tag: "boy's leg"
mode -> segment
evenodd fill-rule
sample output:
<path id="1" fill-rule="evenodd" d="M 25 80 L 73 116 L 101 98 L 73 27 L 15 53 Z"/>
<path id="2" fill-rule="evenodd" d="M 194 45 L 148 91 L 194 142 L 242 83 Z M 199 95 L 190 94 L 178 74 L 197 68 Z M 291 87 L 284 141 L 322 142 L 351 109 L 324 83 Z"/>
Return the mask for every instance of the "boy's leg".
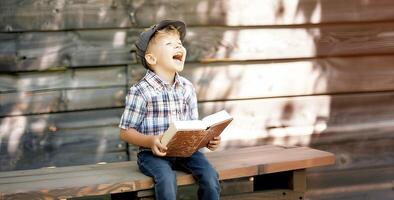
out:
<path id="1" fill-rule="evenodd" d="M 215 200 L 219 199 L 220 195 L 220 185 L 218 179 L 218 174 L 206 158 L 204 154 L 198 151 L 190 157 L 178 160 L 181 161 L 178 163 L 181 167 L 190 172 L 193 176 L 197 180 L 199 185 L 198 194 L 199 199 L 208 200 Z"/>
<path id="2" fill-rule="evenodd" d="M 167 160 L 165 158 L 161 158 L 153 155 L 151 151 L 143 151 L 138 154 L 138 166 L 142 173 L 153 178 L 155 183 L 155 198 L 158 200 L 175 200 L 177 191 L 176 175 L 175 171 L 172 170 L 171 163 Z"/>

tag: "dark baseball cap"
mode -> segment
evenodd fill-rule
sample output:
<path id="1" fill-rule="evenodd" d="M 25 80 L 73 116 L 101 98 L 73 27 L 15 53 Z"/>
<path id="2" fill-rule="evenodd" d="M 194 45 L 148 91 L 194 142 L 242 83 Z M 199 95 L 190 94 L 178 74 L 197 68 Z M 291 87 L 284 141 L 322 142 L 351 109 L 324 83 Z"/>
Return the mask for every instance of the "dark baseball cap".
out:
<path id="1" fill-rule="evenodd" d="M 179 31 L 180 35 L 180 39 L 182 42 L 186 34 L 186 26 L 184 22 L 175 20 L 163 20 L 159 22 L 159 23 L 152 26 L 148 29 L 142 32 L 139 37 L 135 44 L 137 48 L 136 52 L 138 57 L 139 57 L 143 65 L 146 69 L 150 69 L 145 59 L 145 53 L 147 49 L 149 41 L 150 41 L 157 31 L 163 29 L 168 26 L 172 25 L 173 26 Z"/>

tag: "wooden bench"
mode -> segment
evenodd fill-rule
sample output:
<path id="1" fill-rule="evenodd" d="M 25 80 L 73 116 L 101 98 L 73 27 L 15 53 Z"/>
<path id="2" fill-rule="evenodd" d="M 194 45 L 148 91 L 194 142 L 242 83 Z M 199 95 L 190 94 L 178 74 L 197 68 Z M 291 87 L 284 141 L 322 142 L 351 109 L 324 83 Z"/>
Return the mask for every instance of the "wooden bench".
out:
<path id="1" fill-rule="evenodd" d="M 154 193 L 148 191 L 153 188 L 153 180 L 139 172 L 137 165 L 135 161 L 125 162 L 68 167 L 52 168 L 45 168 L 30 170 L 3 172 L 0 173 L 0 199 L 65 199 L 77 197 L 130 192 L 139 196 L 146 196 Z M 313 167 L 329 165 L 334 163 L 334 155 L 330 153 L 305 147 L 286 147 L 280 146 L 268 145 L 266 146 L 261 146 L 207 153 L 207 157 L 218 171 L 222 183 L 226 183 L 226 180 L 235 179 L 246 179 L 252 183 L 252 191 L 245 191 L 255 193 L 237 194 L 242 195 L 284 195 L 295 192 L 294 199 L 303 199 L 303 194 L 306 190 L 306 180 L 305 169 Z M 177 176 L 177 181 L 179 186 L 194 184 L 195 182 L 193 178 L 190 174 L 179 172 Z M 271 180 L 282 180 L 284 186 L 288 187 L 273 188 L 271 187 L 263 188 Z M 228 199 L 236 199 L 234 195 L 226 197 Z M 273 178 L 269 179 L 268 175 L 273 175 Z M 292 199 L 290 194 L 288 199 Z"/>

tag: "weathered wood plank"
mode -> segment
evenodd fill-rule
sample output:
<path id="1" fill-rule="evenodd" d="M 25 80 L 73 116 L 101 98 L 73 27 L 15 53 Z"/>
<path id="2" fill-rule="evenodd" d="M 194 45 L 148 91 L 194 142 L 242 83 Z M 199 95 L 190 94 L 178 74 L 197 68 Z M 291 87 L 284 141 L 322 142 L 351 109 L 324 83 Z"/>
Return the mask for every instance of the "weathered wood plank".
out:
<path id="1" fill-rule="evenodd" d="M 16 184 L 18 182 L 23 182 L 23 178 L 29 177 L 29 180 L 45 180 L 48 176 L 52 176 L 57 178 L 62 177 L 64 173 L 66 174 L 75 172 L 84 173 L 91 175 L 96 175 L 101 173 L 105 170 L 110 171 L 115 169 L 135 166 L 129 162 L 118 162 L 113 164 L 103 163 L 87 165 L 80 165 L 65 167 L 58 167 L 60 168 L 52 167 L 48 167 L 36 169 L 25 170 L 21 170 L 2 172 L 0 174 L 1 179 L 0 180 L 1 183 L 10 183 L 5 179 L 12 178 Z"/>
<path id="2" fill-rule="evenodd" d="M 261 142 L 268 142 L 276 144 L 289 145 L 308 145 L 313 137 L 320 138 L 326 133 L 331 135 L 334 131 L 339 135 L 351 134 L 351 138 L 356 135 L 358 131 L 375 128 L 375 130 L 382 129 L 375 134 L 388 136 L 389 130 L 392 130 L 392 126 L 394 109 L 393 103 L 394 93 L 390 92 L 382 92 L 384 93 L 333 95 L 327 95 L 277 98 L 259 99 L 232 101 L 206 102 L 200 105 L 200 116 L 204 116 L 213 113 L 222 109 L 226 109 L 234 118 L 233 122 L 228 126 L 222 135 L 224 141 L 228 140 L 230 143 L 224 143 L 223 148 L 229 145 L 251 145 Z M 345 140 L 350 139 L 345 136 L 340 136 L 336 141 Z M 255 140 L 259 138 L 265 138 L 262 141 Z M 335 141 L 331 139 L 328 141 Z"/>
<path id="3" fill-rule="evenodd" d="M 2 22 L 0 27 L 2 31 L 44 30 L 56 30 L 65 29 L 88 28 L 122 27 L 130 25 L 126 8 L 122 6 L 123 9 L 116 9 L 117 4 L 126 2 L 117 0 L 113 2 L 104 0 L 82 1 L 55 1 L 49 3 L 45 1 L 21 1 L 3 0 L 0 5 L 0 10 L 1 14 L 0 21 Z"/>
<path id="4" fill-rule="evenodd" d="M 124 87 L 111 87 L 109 88 L 79 89 L 47 91 L 28 92 L 8 93 L 0 93 L 0 116 L 7 116 L 29 114 L 34 114 L 54 112 L 78 110 L 98 108 L 104 108 L 119 107 L 124 105 L 124 99 L 126 88 Z"/>
<path id="5" fill-rule="evenodd" d="M 12 178 L 13 182 L 20 182 L 31 181 L 44 180 L 58 178 L 65 176 L 64 174 L 73 173 L 79 173 L 79 175 L 75 174 L 72 176 L 77 177 L 83 175 L 92 175 L 96 176 L 100 174 L 108 174 L 120 168 L 125 168 L 130 167 L 130 163 L 121 163 L 123 162 L 109 165 L 104 165 L 74 166 L 70 168 L 49 169 L 29 170 L 25 170 L 21 172 L 15 171 L 8 172 L 4 173 L 0 173 L 1 177 L 3 178 L 16 176 L 18 178 Z M 274 152 L 280 153 L 277 155 L 283 155 L 279 152 L 285 151 L 286 152 L 290 152 L 290 150 L 286 148 L 272 145 L 267 145 L 265 146 L 254 147 L 232 150 L 230 150 L 225 154 L 230 153 L 244 156 L 251 153 L 257 153 L 259 152 L 268 154 Z M 221 155 L 224 153 L 215 152 L 211 153 L 208 153 L 209 159 L 215 160 L 217 163 L 217 167 L 225 167 L 225 164 L 219 164 L 226 161 Z M 131 172 L 125 171 L 120 170 L 117 174 L 121 173 L 125 173 L 125 175 Z M 309 148 L 302 148 L 298 151 L 310 152 L 305 149 Z M 230 174 L 224 174 L 223 173 L 224 177 L 235 176 Z M 1 182 L 4 183 L 9 183 L 6 179 L 2 179 Z M 184 181 L 190 180 L 187 178 L 180 183 L 188 184 Z M 254 173 L 257 172 L 252 170 L 246 173 Z M 133 170 L 132 169 L 133 173 L 138 173 L 137 170 Z M 253 162 L 259 160 L 250 160 Z M 276 160 L 280 159 L 282 158 L 276 158 Z M 227 159 L 230 156 L 226 156 Z M 270 173 L 268 171 L 264 173 Z M 34 176 L 39 175 L 41 176 Z"/>
<path id="6" fill-rule="evenodd" d="M 147 27 L 162 19 L 180 19 L 184 21 L 190 26 L 205 26 L 209 25 L 222 26 L 248 26 L 271 25 L 315 24 L 324 23 L 383 21 L 393 20 L 394 16 L 391 12 L 394 7 L 393 1 L 388 0 L 370 1 L 366 2 L 361 0 L 349 0 L 345 2 L 338 0 L 323 0 L 319 1 L 303 0 L 285 0 L 281 1 L 273 0 L 267 0 L 263 2 L 258 0 L 237 0 L 233 1 L 215 0 L 200 1 L 196 0 L 186 1 L 138 1 L 138 2 L 122 0 L 108 1 L 104 0 L 82 1 L 59 1 L 47 3 L 43 0 L 37 1 L 3 0 L 0 4 L 0 30 L 4 32 L 18 31 L 47 30 L 81 29 L 104 28 Z"/>
<path id="7" fill-rule="evenodd" d="M 38 167 L 64 164 L 89 164 L 97 162 L 92 158 L 99 158 L 102 156 L 104 162 L 116 161 L 118 155 L 112 154 L 115 157 L 106 156 L 107 152 L 122 151 L 126 153 L 126 146 L 118 137 L 119 129 L 117 128 L 123 109 L 110 109 L 47 114 L 23 116 L 19 116 L 0 118 L 0 129 L 2 133 L 1 144 L 1 170 L 29 169 Z M 66 152 L 74 152 L 81 154 L 81 158 L 75 159 L 66 159 L 62 161 L 61 156 L 56 156 Z M 126 159 L 126 154 L 121 158 Z"/>
<path id="8" fill-rule="evenodd" d="M 394 192 L 392 191 L 394 172 L 393 165 L 385 167 L 378 167 L 376 166 L 368 168 L 349 170 L 337 170 L 333 171 L 317 172 L 313 169 L 309 170 L 308 175 L 308 183 L 309 189 L 306 195 L 308 198 L 315 199 L 323 199 L 327 200 L 336 199 L 390 199 L 394 198 Z"/>
<path id="9" fill-rule="evenodd" d="M 309 95 L 339 93 L 370 92 L 378 91 L 393 90 L 394 72 L 393 64 L 394 60 L 393 56 L 389 55 L 386 56 L 346 57 L 314 59 L 295 61 L 271 62 L 233 62 L 202 64 L 187 64 L 184 70 L 181 74 L 190 80 L 195 86 L 199 101 L 240 99 L 252 98 Z M 145 74 L 145 70 L 141 67 L 137 65 L 130 65 L 128 69 L 129 86 L 137 82 Z"/>
<path id="10" fill-rule="evenodd" d="M 41 90 L 67 89 L 76 88 L 102 87 L 123 86 L 126 84 L 126 68 L 123 66 L 116 66 L 112 67 L 88 68 L 69 69 L 58 71 L 32 72 L 26 72 L 10 74 L 0 74 L 0 92 L 32 91 Z"/>
<path id="11" fill-rule="evenodd" d="M 308 190 L 312 193 L 316 193 L 319 191 L 313 192 L 313 190 L 320 190 L 333 188 L 337 188 L 349 186 L 364 185 L 377 185 L 383 183 L 389 183 L 393 180 L 394 174 L 394 168 L 392 164 L 391 166 L 381 167 L 375 167 L 356 169 L 348 170 L 344 169 L 332 171 L 328 171 L 320 172 L 318 168 L 313 169 L 309 169 L 307 175 L 308 186 Z"/>
<path id="12" fill-rule="evenodd" d="M 102 161 L 119 160 L 128 160 L 126 153 L 126 146 L 124 142 L 119 139 L 119 128 L 115 127 L 102 127 L 94 128 L 75 129 L 51 132 L 47 132 L 42 134 L 32 133 L 26 133 L 17 138 L 11 136 L 2 138 L 0 160 L 1 164 L 0 171 L 12 170 L 29 169 L 47 166 L 65 166 L 83 164 L 90 164 Z M 123 152 L 122 156 L 115 155 L 111 160 L 109 154 L 114 155 L 110 152 Z M 66 156 L 76 157 L 79 155 L 82 157 L 77 159 L 62 159 Z"/>
<path id="13" fill-rule="evenodd" d="M 383 93 L 339 95 L 325 95 L 298 97 L 268 98 L 249 100 L 209 102 L 200 104 L 200 116 L 205 116 L 221 109 L 226 109 L 232 112 L 234 116 L 238 116 L 238 121 L 232 124 L 239 129 L 246 128 L 244 131 L 259 131 L 264 130 L 274 135 L 284 130 L 291 132 L 291 128 L 286 130 L 286 127 L 305 128 L 306 133 L 312 131 L 316 128 L 327 128 L 327 123 L 330 123 L 331 128 L 341 125 L 350 128 L 357 123 L 361 127 L 366 128 L 373 123 L 382 123 L 391 121 L 386 113 L 391 109 L 391 102 L 394 95 L 390 92 L 381 92 Z M 52 92 L 44 101 L 37 98 L 31 98 L 33 103 L 29 104 L 28 98 L 17 100 L 8 96 L 1 110 L 3 114 L 11 115 L 27 113 L 35 113 L 50 112 L 66 110 L 75 110 L 95 108 L 120 107 L 124 106 L 124 88 L 106 88 L 104 89 L 82 90 L 68 91 L 68 101 L 65 107 L 56 97 L 61 95 L 53 97 Z M 266 122 L 249 127 L 250 119 Z M 371 120 L 369 112 L 376 113 L 374 118 Z M 6 106 L 9 104 L 18 105 L 14 107 Z M 267 108 L 262 110 L 254 108 Z M 48 91 L 42 94 L 47 95 Z M 53 102 L 53 105 L 46 102 Z M 29 106 L 27 109 L 22 106 Z M 352 112 L 345 112 L 347 110 Z"/>
<path id="14" fill-rule="evenodd" d="M 394 48 L 394 37 L 392 33 L 394 29 L 394 23 L 376 23 L 372 24 L 355 24 L 333 25 L 324 25 L 308 27 L 276 28 L 245 28 L 241 29 L 233 28 L 210 28 L 208 32 L 205 28 L 201 28 L 191 29 L 186 42 L 188 49 L 188 60 L 192 61 L 213 62 L 211 61 L 250 60 L 283 59 L 294 58 L 308 58 L 326 56 L 338 56 L 380 54 L 388 54 L 393 52 Z"/>
<path id="15" fill-rule="evenodd" d="M 235 119 L 222 136 L 223 140 L 222 149 L 268 143 L 286 145 L 321 145 L 339 149 L 334 151 L 340 155 L 336 168 L 350 168 L 356 166 L 366 166 L 371 164 L 375 154 L 379 154 L 388 158 L 392 155 L 392 150 L 382 154 L 381 150 L 392 142 L 392 117 L 389 113 L 393 109 L 391 105 L 393 93 L 378 93 L 376 94 L 362 94 L 282 98 L 216 102 L 209 102 L 200 104 L 200 115 L 204 116 L 222 108 L 228 109 Z M 42 120 L 46 129 L 61 129 L 65 127 L 80 126 L 94 126 L 100 122 L 93 122 L 95 114 L 89 115 L 94 117 L 77 123 L 60 121 L 60 114 L 52 114 L 59 115 L 59 122 L 55 123 L 50 119 L 46 126 L 45 118 L 38 119 L 34 122 L 38 123 Z M 366 154 L 352 154 L 340 149 L 344 148 L 351 149 L 361 140 L 361 149 L 373 139 L 379 142 L 370 145 L 376 147 L 367 155 L 368 159 L 360 159 Z M 21 116 L 5 118 L 9 121 L 1 121 L 4 127 L 13 121 L 23 129 L 24 118 Z M 113 125 L 117 124 L 122 111 L 121 107 L 110 119 L 109 123 Z M 352 145 L 343 147 L 332 145 L 333 141 L 336 143 L 350 141 Z M 391 163 L 394 159 L 380 159 L 380 163 L 386 165 Z M 66 113 L 69 121 L 76 113 Z M 370 117 L 370 113 L 374 113 L 374 118 Z M 34 127 L 33 123 L 25 126 Z M 78 121 L 84 117 L 74 119 Z"/>
<path id="16" fill-rule="evenodd" d="M 387 23 L 334 25 L 276 28 L 243 28 L 213 27 L 208 30 L 204 27 L 190 28 L 185 42 L 188 52 L 187 61 L 194 62 L 231 61 L 262 60 L 300 58 L 308 58 L 328 56 L 340 56 L 382 54 L 394 54 L 394 37 L 392 33 L 394 29 L 394 23 Z M 51 68 L 87 66 L 118 65 L 135 63 L 135 55 L 130 53 L 133 48 L 133 44 L 141 29 L 94 30 L 59 32 L 9 33 L 0 34 L 0 52 L 2 56 L 0 60 L 0 71 L 39 70 Z"/>
<path id="17" fill-rule="evenodd" d="M 95 127 L 79 129 L 64 130 L 52 132 L 47 132 L 43 134 L 31 133 L 24 134 L 18 141 L 11 137 L 3 137 L 1 143 L 2 152 L 7 153 L 16 153 L 14 152 L 6 152 L 13 149 L 7 147 L 7 145 L 22 143 L 18 150 L 31 151 L 41 150 L 48 151 L 63 151 L 67 152 L 71 151 L 82 152 L 94 152 L 98 153 L 103 152 L 125 150 L 125 145 L 119 138 L 118 134 L 119 132 L 119 128 L 115 126 L 110 126 L 106 127 Z"/>
<path id="18" fill-rule="evenodd" d="M 60 167 L 65 166 L 84 165 L 103 162 L 108 163 L 126 161 L 129 159 L 125 151 L 109 152 L 98 153 L 72 152 L 60 152 L 52 151 L 54 152 L 40 153 L 42 152 L 27 153 L 24 155 L 24 159 L 18 160 L 13 159 L 7 156 L 1 156 L 0 159 L 2 164 L 1 168 L 2 171 L 15 170 L 34 169 L 44 167 Z M 27 159 L 30 155 L 31 159 Z"/>
<path id="19" fill-rule="evenodd" d="M 354 92 L 364 92 L 393 90 L 392 82 L 394 72 L 392 66 L 393 56 L 369 56 L 367 57 L 343 58 L 333 58 L 277 63 L 253 62 L 245 64 L 230 64 L 226 63 L 216 64 L 191 64 L 185 70 L 183 74 L 195 84 L 200 101 L 252 98 L 309 95 Z M 103 86 L 111 85 L 120 86 L 126 79 L 123 67 L 110 68 L 86 69 L 76 69 L 72 71 L 60 72 L 45 72 L 42 78 L 38 72 L 21 73 L 19 82 L 6 80 L 13 75 L 0 75 L 0 83 L 3 90 L 17 90 L 48 89 Z M 28 93 L 6 93 L 0 94 L 0 98 L 5 99 L 2 104 L 10 106 L 3 108 L 1 113 L 4 117 L 12 106 L 21 105 L 22 108 L 17 108 L 9 114 L 24 113 L 34 113 L 66 110 L 83 109 L 86 103 L 76 97 L 75 93 L 81 93 L 80 90 L 70 90 L 60 91 L 44 91 Z M 144 70 L 132 64 L 127 71 L 131 72 L 126 76 L 133 80 L 130 85 L 143 76 Z M 30 111 L 19 111 L 24 109 L 23 103 L 32 102 Z M 116 105 L 123 105 L 123 97 L 118 96 Z M 22 98 L 23 102 L 18 102 L 17 98 Z M 86 92 L 82 97 L 88 97 Z M 122 94 L 107 94 L 111 96 Z M 286 73 L 293 70 L 295 73 Z M 352 71 L 358 71 L 357 75 Z"/>
<path id="20" fill-rule="evenodd" d="M 312 136 L 321 137 L 325 131 L 327 133 L 334 132 L 338 133 L 345 132 L 354 135 L 357 131 L 374 128 L 378 124 L 382 131 L 378 131 L 379 135 L 385 134 L 384 127 L 392 127 L 392 116 L 388 113 L 394 113 L 389 111 L 394 109 L 392 105 L 394 94 L 391 92 L 381 92 L 383 93 L 336 95 L 327 95 L 296 97 L 274 98 L 232 101 L 206 102 L 200 104 L 200 116 L 205 116 L 221 109 L 226 109 L 233 115 L 235 120 L 226 130 L 227 133 L 223 135 L 223 140 L 245 140 L 244 146 L 252 143 L 245 142 L 250 138 L 250 142 L 258 138 L 262 138 L 266 141 L 281 144 L 293 145 L 298 144 L 308 144 Z M 75 100 L 75 104 L 79 102 L 79 107 L 69 107 L 70 110 L 75 109 L 89 108 L 92 98 L 88 98 L 85 103 Z M 121 107 L 122 107 L 125 99 L 119 97 L 119 102 L 114 103 L 112 99 L 103 102 L 103 103 Z M 12 124 L 13 120 L 26 124 L 23 117 L 21 118 L 9 118 L 7 124 Z M 240 136 L 238 132 L 248 132 L 247 138 L 245 135 Z M 346 135 L 339 136 L 339 140 L 346 139 Z M 294 140 L 284 139 L 289 136 L 294 136 Z M 374 117 L 370 118 L 372 112 Z M 244 144 L 241 141 L 238 145 Z"/>
<path id="21" fill-rule="evenodd" d="M 96 170 L 92 170 L 92 166 L 88 166 L 83 170 L 76 171 L 71 166 L 68 173 L 54 173 L 53 176 L 63 176 L 59 182 L 56 178 L 50 178 L 46 175 L 32 179 L 29 181 L 22 181 L 23 177 L 8 177 L 9 181 L 2 178 L 3 183 L 0 187 L 3 197 L 12 197 L 19 198 L 29 194 L 37 196 L 47 196 L 48 198 L 90 195 L 96 195 L 129 191 L 133 191 L 152 188 L 153 184 L 152 179 L 143 175 L 137 171 L 135 162 L 129 162 L 127 166 L 120 163 L 111 164 L 112 168 L 102 168 L 106 170 L 100 170 L 100 166 L 95 166 Z M 241 177 L 259 174 L 255 166 L 268 165 L 272 163 L 276 163 L 293 161 L 296 162 L 303 161 L 308 167 L 312 167 L 309 163 L 313 163 L 314 167 L 331 164 L 333 160 L 332 154 L 303 147 L 298 148 L 279 148 L 279 150 L 272 150 L 266 154 L 261 159 L 261 153 L 249 154 L 251 157 L 251 162 L 245 162 L 245 154 L 249 150 L 245 149 L 232 152 L 230 156 L 233 161 L 230 166 L 225 164 L 229 160 L 220 160 L 215 159 L 211 161 L 217 168 L 222 179 L 234 178 L 234 174 L 229 172 L 241 171 L 244 169 L 249 169 L 241 174 L 236 174 Z M 194 183 L 194 181 L 190 174 L 184 175 L 180 174 L 178 177 L 178 184 L 182 185 Z M 327 161 L 317 163 L 312 161 L 326 156 Z M 213 153 L 208 155 L 209 160 L 213 155 L 221 159 L 220 153 Z M 259 147 L 252 147 L 251 150 L 256 152 Z M 0 176 L 7 177 L 4 173 L 0 173 Z M 28 177 L 28 173 L 21 173 Z M 13 178 L 20 179 L 13 182 Z M 34 190 L 38 191 L 32 193 L 28 192 Z M 239 162 L 238 167 L 234 161 Z M 77 177 L 82 180 L 76 181 Z M 276 153 L 281 156 L 274 156 Z M 56 171 L 56 169 L 51 169 L 51 171 Z M 290 167 L 288 170 L 294 170 Z M 121 167 L 113 167 L 119 165 Z M 11 174 L 16 174 L 12 171 Z M 17 192 L 17 194 L 10 194 Z"/>
<path id="22" fill-rule="evenodd" d="M 300 169 L 302 170 L 297 170 L 293 171 L 292 175 L 291 188 L 295 191 L 302 192 L 306 192 L 307 190 L 306 170 L 304 169 Z"/>
<path id="23" fill-rule="evenodd" d="M 296 145 L 309 145 L 313 147 L 335 153 L 337 157 L 337 164 L 323 170 L 332 170 L 391 165 L 394 163 L 394 151 L 391 147 L 394 141 L 392 118 L 390 109 L 393 96 L 388 94 L 361 94 L 357 95 L 344 95 L 332 96 L 329 101 L 330 105 L 324 103 L 324 98 L 316 100 L 313 104 L 307 99 L 311 97 L 302 97 L 289 99 L 284 97 L 281 107 L 272 102 L 280 103 L 280 99 L 267 99 L 261 105 L 258 100 L 249 100 L 242 103 L 231 104 L 230 102 L 212 103 L 212 107 L 205 103 L 204 109 L 211 111 L 218 110 L 223 108 L 230 109 L 230 113 L 234 116 L 234 121 L 225 131 L 222 135 L 223 143 L 222 149 L 233 148 L 237 146 L 245 146 L 263 144 Z M 386 103 L 373 103 L 379 100 Z M 283 110 L 282 114 L 278 114 L 278 110 Z M 267 112 L 267 118 L 262 116 Z M 317 101 L 323 103 L 318 105 Z"/>
<path id="24" fill-rule="evenodd" d="M 226 146 L 223 149 L 263 144 L 294 145 L 298 144 L 311 146 L 317 148 L 321 146 L 326 148 L 327 151 L 334 151 L 341 155 L 336 158 L 339 160 L 336 167 L 341 168 L 346 168 L 350 162 L 351 167 L 361 164 L 359 167 L 366 165 L 370 165 L 372 161 L 366 160 L 362 160 L 357 157 L 353 158 L 351 152 L 340 152 L 345 148 L 350 148 L 346 145 L 354 145 L 355 148 L 367 148 L 369 142 L 367 141 L 376 142 L 370 146 L 378 149 L 370 149 L 370 153 L 365 155 L 356 153 L 356 156 L 368 156 L 374 160 L 373 156 L 375 151 L 384 151 L 385 146 L 389 146 L 394 137 L 393 133 L 394 129 L 390 120 L 382 123 L 378 122 L 365 123 L 364 125 L 355 123 L 348 126 L 344 125 L 338 125 L 332 124 L 328 125 L 323 131 L 318 123 L 313 131 L 313 127 L 307 126 L 288 126 L 274 128 L 277 130 L 271 130 L 273 134 L 269 136 L 263 136 L 260 138 L 257 136 L 249 136 L 242 139 L 230 139 L 222 143 Z M 377 162 L 381 165 L 389 165 L 392 161 L 392 151 L 387 147 L 387 152 L 381 153 L 382 159 Z M 223 134 L 222 139 L 227 138 Z M 249 137 L 254 137 L 257 139 L 250 139 Z M 238 132 L 242 133 L 241 128 Z M 327 148 L 333 148 L 331 150 Z"/>
<path id="25" fill-rule="evenodd" d="M 375 143 L 376 154 L 379 154 L 380 150 L 385 148 L 392 139 L 389 139 L 393 130 L 392 126 L 391 105 L 393 93 L 378 93 L 376 94 L 362 94 L 308 97 L 300 97 L 252 100 L 217 102 L 209 102 L 200 104 L 200 115 L 204 116 L 222 108 L 230 110 L 235 119 L 233 124 L 227 129 L 227 133 L 223 134 L 223 148 L 233 148 L 240 145 L 249 145 L 266 143 L 283 144 L 289 145 L 302 144 L 327 145 L 337 148 L 342 148 L 331 145 L 332 142 L 351 141 L 360 138 L 366 141 L 376 140 L 387 141 Z M 339 168 L 359 166 L 366 166 L 372 162 L 366 158 L 365 163 L 361 158 L 362 154 L 355 155 L 346 153 L 342 159 L 345 162 L 339 161 Z M 390 159 L 381 159 L 382 164 L 390 164 Z M 387 154 L 380 154 L 390 157 L 392 151 L 387 151 Z M 244 134 L 240 135 L 239 132 L 247 132 L 247 135 Z M 371 113 L 375 114 L 373 118 L 369 117 Z M 118 119 L 114 119 L 113 123 L 117 123 Z M 340 155 L 341 151 L 335 151 Z M 372 152 L 369 156 L 374 156 Z M 373 135 L 369 134 L 374 131 Z M 348 161 L 351 165 L 347 165 Z"/>
<path id="26" fill-rule="evenodd" d="M 328 193 L 316 194 L 311 194 L 307 195 L 308 200 L 309 199 L 320 200 L 336 200 L 340 199 L 353 200 L 360 200 L 381 199 L 386 199 L 384 200 L 394 199 L 394 193 L 392 189 L 392 184 L 386 184 L 382 186 L 381 185 L 373 186 L 367 186 L 367 188 L 366 188 L 362 186 L 355 186 L 359 188 L 359 190 L 356 189 L 358 188 L 350 188 L 351 189 L 355 189 L 357 190 L 349 191 L 342 191 L 349 189 L 349 188 L 344 188 L 342 189 L 338 188 L 338 190 L 332 191 L 333 190 L 326 192 Z"/>
<path id="27" fill-rule="evenodd" d="M 183 20 L 189 25 L 197 25 L 202 26 L 206 25 L 225 26 L 244 26 L 277 25 L 309 24 L 324 23 L 353 22 L 388 20 L 388 21 L 394 18 L 390 10 L 394 5 L 388 0 L 369 2 L 367 3 L 360 0 L 352 0 L 345 2 L 338 0 L 322 0 L 318 1 L 310 0 L 284 0 L 280 1 L 272 0 L 261 1 L 255 0 L 235 0 L 231 1 L 221 0 L 211 0 L 201 1 L 193 0 L 188 2 L 180 1 L 172 1 L 169 3 L 154 1 L 145 1 L 136 9 L 135 16 L 137 23 L 148 26 L 161 19 L 170 18 L 174 18 Z M 152 16 L 152 10 L 160 10 L 154 14 Z M 373 12 L 377 10 L 382 11 L 381 13 Z"/>
<path id="28" fill-rule="evenodd" d="M 64 67 L 87 66 L 119 65 L 135 62 L 134 58 L 130 53 L 133 44 L 129 40 L 134 41 L 139 32 L 135 30 L 128 30 L 120 29 L 118 30 L 95 30 L 56 32 L 46 32 L 10 33 L 0 34 L 0 56 L 0 71 L 9 71 L 44 70 L 49 68 L 54 69 L 63 69 Z"/>
<path id="29" fill-rule="evenodd" d="M 3 131 L 7 133 L 12 133 L 12 129 L 13 130 L 23 131 L 20 133 L 25 134 L 32 133 L 36 135 L 42 135 L 48 132 L 52 133 L 58 131 L 63 131 L 95 127 L 99 127 L 116 126 L 119 122 L 124 108 L 117 108 L 115 109 L 99 109 L 87 111 L 80 111 L 60 113 L 56 113 L 36 115 L 20 116 L 15 116 L 0 118 L 0 123 Z M 5 138 L 9 137 L 7 134 L 2 137 Z"/>
<path id="30" fill-rule="evenodd" d="M 314 97 L 313 103 L 307 99 L 312 97 L 305 97 L 274 99 L 205 103 L 202 113 L 218 110 L 225 108 L 234 116 L 233 122 L 222 135 L 222 149 L 233 148 L 237 146 L 246 146 L 264 144 L 293 145 L 309 145 L 313 147 L 335 153 L 337 157 L 337 164 L 323 170 L 332 170 L 379 166 L 389 166 L 394 164 L 393 133 L 394 128 L 391 114 L 393 98 L 392 93 L 360 94 L 331 96 L 328 100 L 324 96 Z M 280 115 L 279 109 L 283 111 Z"/>
<path id="31" fill-rule="evenodd" d="M 387 136 L 386 138 L 374 139 L 362 139 L 354 138 L 353 141 L 330 143 L 317 145 L 311 144 L 312 147 L 321 149 L 336 154 L 336 164 L 319 170 L 325 171 L 347 169 L 372 168 L 376 167 L 393 166 L 394 164 L 394 135 L 391 131 L 391 136 Z M 373 132 L 369 132 L 369 134 L 374 134 Z"/>

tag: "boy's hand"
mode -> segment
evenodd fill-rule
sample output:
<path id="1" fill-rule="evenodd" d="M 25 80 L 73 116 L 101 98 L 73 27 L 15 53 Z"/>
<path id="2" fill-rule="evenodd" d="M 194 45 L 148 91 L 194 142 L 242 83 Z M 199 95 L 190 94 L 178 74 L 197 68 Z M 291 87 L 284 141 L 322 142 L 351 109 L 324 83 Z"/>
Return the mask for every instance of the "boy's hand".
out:
<path id="1" fill-rule="evenodd" d="M 211 150 L 212 151 L 216 150 L 219 146 L 221 141 L 221 137 L 219 136 L 217 137 L 215 137 L 208 143 L 207 148 Z"/>
<path id="2" fill-rule="evenodd" d="M 158 136 L 154 136 L 152 141 L 151 148 L 152 151 L 154 155 L 159 156 L 165 156 L 166 154 L 166 152 L 167 148 L 162 144 L 161 144 L 160 140 L 162 136 L 162 135 Z"/>

